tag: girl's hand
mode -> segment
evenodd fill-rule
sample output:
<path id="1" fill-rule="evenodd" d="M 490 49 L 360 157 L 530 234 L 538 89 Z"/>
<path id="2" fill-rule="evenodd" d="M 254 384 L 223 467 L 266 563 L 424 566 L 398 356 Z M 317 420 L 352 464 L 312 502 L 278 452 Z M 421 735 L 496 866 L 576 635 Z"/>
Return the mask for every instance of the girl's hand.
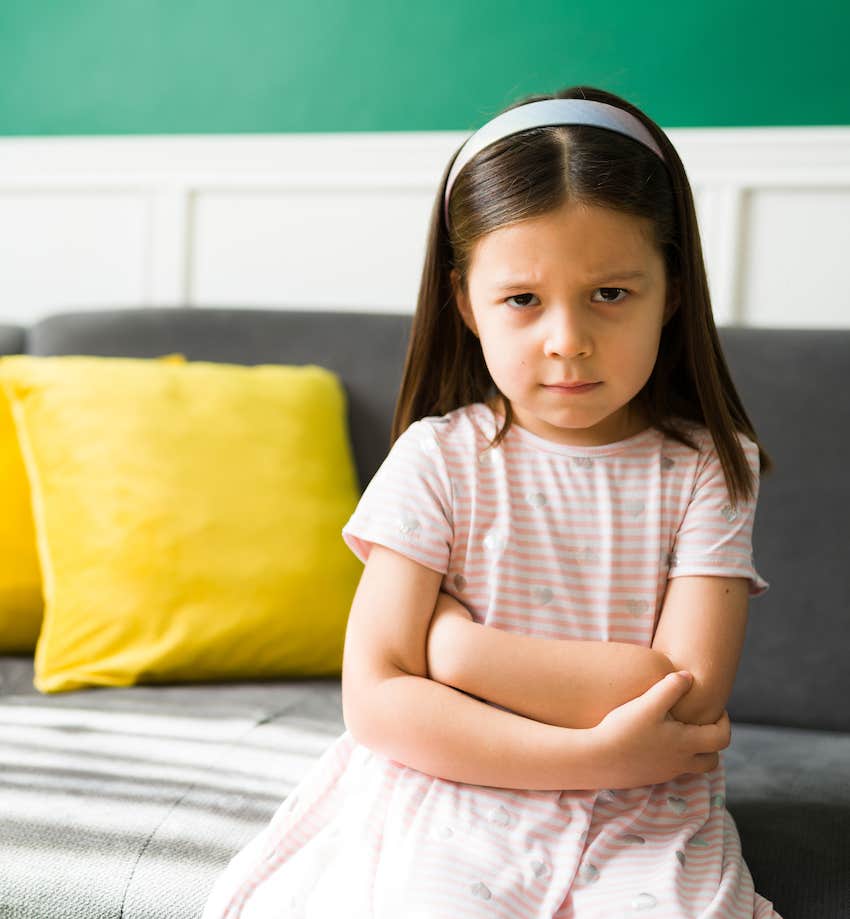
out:
<path id="1" fill-rule="evenodd" d="M 453 673 L 453 666 L 457 656 L 457 624 L 465 620 L 474 621 L 473 616 L 465 606 L 447 592 L 440 590 L 426 638 L 426 655 L 428 678 L 450 685 Z"/>
<path id="2" fill-rule="evenodd" d="M 726 710 L 717 722 L 704 725 L 692 725 L 675 720 L 668 712 L 691 687 L 692 676 L 683 677 L 680 672 L 668 674 L 641 695 L 610 711 L 591 731 L 598 741 L 602 774 L 599 787 L 626 788 L 665 782 L 685 773 L 706 773 L 719 764 L 719 751 L 730 745 L 731 727 Z"/>

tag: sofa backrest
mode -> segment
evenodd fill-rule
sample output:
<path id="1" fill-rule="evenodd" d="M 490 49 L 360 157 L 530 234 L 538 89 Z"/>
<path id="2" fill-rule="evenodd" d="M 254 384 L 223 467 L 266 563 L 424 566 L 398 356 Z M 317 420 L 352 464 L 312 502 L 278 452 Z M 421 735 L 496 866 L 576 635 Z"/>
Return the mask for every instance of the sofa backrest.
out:
<path id="1" fill-rule="evenodd" d="M 0 324 L 0 355 L 20 353 L 25 350 L 26 330 L 22 327 L 16 325 Z"/>
<path id="2" fill-rule="evenodd" d="M 731 376 L 761 442 L 776 464 L 775 472 L 762 477 L 753 541 L 754 564 L 771 585 L 768 593 L 751 601 L 747 637 L 728 711 L 734 721 L 850 731 L 850 670 L 844 661 L 850 630 L 850 479 L 845 472 L 850 449 L 850 329 L 780 329 L 729 326 L 718 329 Z M 181 351 L 188 359 L 250 364 L 268 363 L 319 364 L 339 374 L 349 399 L 349 428 L 362 490 L 390 448 L 390 428 L 406 352 L 412 315 L 356 312 L 302 312 L 285 310 L 163 307 L 60 313 L 42 319 L 28 329 L 0 325 L 0 353 L 26 352 L 37 355 L 80 354 L 149 357 Z"/>
<path id="3" fill-rule="evenodd" d="M 130 357 L 153 357 L 180 351 L 187 359 L 248 365 L 263 364 L 317 364 L 337 372 L 346 388 L 352 446 L 362 491 L 390 448 L 390 431 L 396 395 L 400 383 L 411 319 L 409 315 L 232 308 L 178 308 L 160 307 L 58 313 L 44 318 L 26 329 L 26 340 L 16 349 L 34 355 L 66 355 L 77 354 Z M 0 354 L 4 338 L 15 344 L 14 327 L 0 327 Z"/>

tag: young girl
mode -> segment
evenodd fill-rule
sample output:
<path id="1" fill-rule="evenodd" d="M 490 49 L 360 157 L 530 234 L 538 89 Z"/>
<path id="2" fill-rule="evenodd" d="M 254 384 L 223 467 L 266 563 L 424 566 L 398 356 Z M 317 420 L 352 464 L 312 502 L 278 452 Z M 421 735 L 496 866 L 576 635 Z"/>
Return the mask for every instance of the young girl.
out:
<path id="1" fill-rule="evenodd" d="M 327 749 L 259 835 L 234 857 L 213 888 L 203 919 L 337 919 L 609 919 L 642 912 L 667 919 L 778 917 L 770 901 L 756 893 L 726 800 L 722 749 L 729 745 L 728 700 L 744 637 L 748 601 L 770 586 L 754 569 L 751 541 L 761 471 L 771 468 L 732 383 L 714 326 L 692 195 L 682 163 L 666 134 L 633 104 L 600 89 L 578 87 L 520 100 L 472 135 L 448 165 L 434 208 L 422 280 L 388 454 L 341 534 L 365 566 L 346 629 L 342 686 L 346 731 Z"/>

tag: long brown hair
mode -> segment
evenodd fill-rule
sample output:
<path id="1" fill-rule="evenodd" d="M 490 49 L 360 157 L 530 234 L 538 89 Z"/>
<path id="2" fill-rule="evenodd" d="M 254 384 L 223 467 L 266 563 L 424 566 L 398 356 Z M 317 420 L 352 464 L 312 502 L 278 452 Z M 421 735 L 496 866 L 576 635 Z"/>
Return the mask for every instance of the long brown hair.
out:
<path id="1" fill-rule="evenodd" d="M 502 139 L 483 149 L 469 161 L 455 181 L 449 206 L 449 230 L 442 215 L 446 180 L 459 148 L 446 166 L 433 206 L 421 280 L 391 432 L 391 445 L 414 420 L 444 413 L 499 393 L 485 363 L 480 342 L 461 319 L 449 276 L 455 268 L 465 294 L 473 249 L 480 238 L 503 225 L 553 211 L 569 200 L 608 208 L 652 221 L 655 242 L 665 261 L 668 283 L 678 287 L 678 307 L 662 328 L 657 359 L 649 380 L 633 400 L 643 408 L 653 427 L 696 450 L 682 421 L 705 425 L 714 439 L 733 505 L 752 496 L 755 483 L 736 431 L 742 432 L 759 446 L 760 473 L 770 473 L 774 463 L 759 442 L 731 378 L 715 327 L 692 192 L 681 160 L 666 133 L 638 108 L 617 95 L 589 86 L 573 86 L 549 95 L 529 95 L 502 110 L 545 99 L 586 98 L 620 107 L 641 120 L 661 147 L 667 166 L 650 149 L 618 133 L 585 125 L 558 125 L 533 128 Z M 505 420 L 490 446 L 499 444 L 511 426 L 513 415 L 509 400 L 503 397 Z"/>

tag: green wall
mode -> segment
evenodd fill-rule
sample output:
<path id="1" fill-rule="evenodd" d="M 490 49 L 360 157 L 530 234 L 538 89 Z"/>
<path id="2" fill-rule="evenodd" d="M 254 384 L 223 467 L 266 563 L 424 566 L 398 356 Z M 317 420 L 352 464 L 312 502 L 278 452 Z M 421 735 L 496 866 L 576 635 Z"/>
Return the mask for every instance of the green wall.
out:
<path id="1" fill-rule="evenodd" d="M 578 83 L 597 85 L 633 100 L 663 127 L 825 125 L 850 124 L 850 4 L 845 0 L 784 4 L 754 0 L 682 0 L 678 3 L 533 0 L 422 0 L 412 3 L 377 0 L 184 0 L 0 0 L 0 136 L 55 135 L 473 130 L 516 97 Z"/>

